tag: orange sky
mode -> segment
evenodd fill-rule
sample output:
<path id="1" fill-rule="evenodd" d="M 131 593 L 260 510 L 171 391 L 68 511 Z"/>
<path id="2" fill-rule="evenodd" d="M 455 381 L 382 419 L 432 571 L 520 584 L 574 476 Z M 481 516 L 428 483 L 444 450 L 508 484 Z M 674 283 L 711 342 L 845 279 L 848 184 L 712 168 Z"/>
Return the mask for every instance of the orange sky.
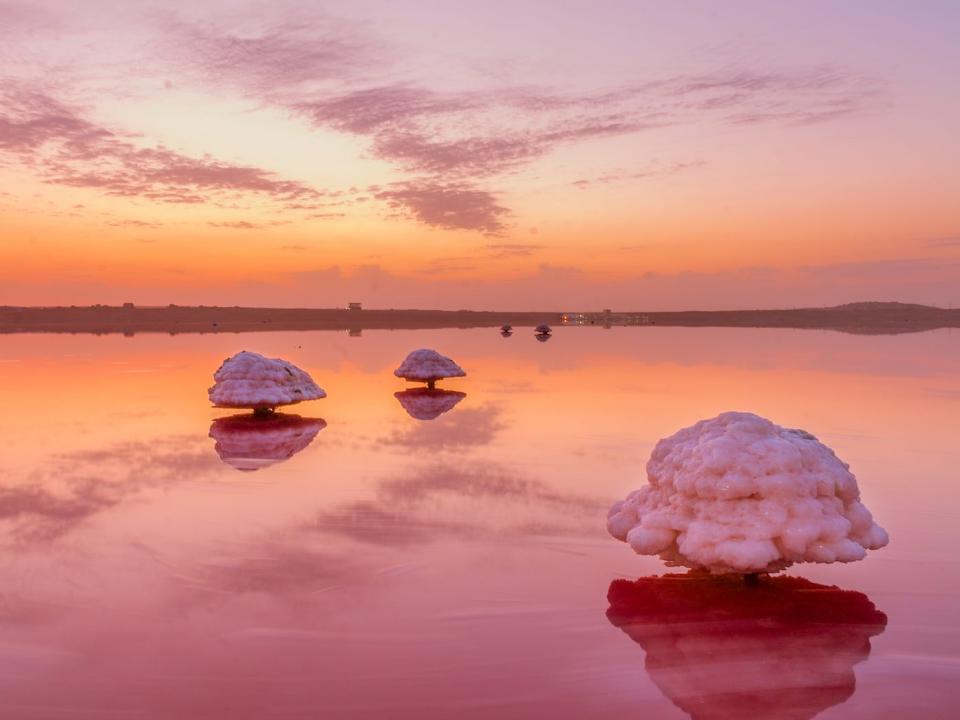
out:
<path id="1" fill-rule="evenodd" d="M 960 185 L 955 127 L 960 124 L 959 55 L 950 31 L 960 18 L 953 3 L 926 3 L 921 10 L 887 2 L 801 7 L 748 3 L 720 11 L 710 2 L 666 8 L 657 3 L 547 4 L 405 4 L 402 10 L 373 2 L 275 3 L 86 3 L 78 10 L 51 1 L 0 4 L 0 304 L 177 303 L 332 306 L 359 299 L 371 307 L 664 309 L 813 305 L 872 299 L 952 304 L 960 299 Z"/>

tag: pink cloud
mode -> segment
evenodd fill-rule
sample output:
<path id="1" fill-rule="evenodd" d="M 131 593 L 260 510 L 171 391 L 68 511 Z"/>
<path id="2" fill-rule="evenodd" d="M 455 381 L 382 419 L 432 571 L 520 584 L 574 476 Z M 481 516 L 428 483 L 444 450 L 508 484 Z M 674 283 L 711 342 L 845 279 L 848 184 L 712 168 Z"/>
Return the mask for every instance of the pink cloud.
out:
<path id="1" fill-rule="evenodd" d="M 734 69 L 699 75 L 693 74 L 589 93 L 564 93 L 541 88 L 505 88 L 482 91 L 441 91 L 409 83 L 363 86 L 364 72 L 376 67 L 385 49 L 354 28 L 342 28 L 331 37 L 330 25 L 313 21 L 300 27 L 280 26 L 248 38 L 207 28 L 178 26 L 188 46 L 213 80 L 239 83 L 248 93 L 304 116 L 314 125 L 370 138 L 372 154 L 411 174 L 406 187 L 379 193 L 379 199 L 406 207 L 420 222 L 438 227 L 501 232 L 504 209 L 484 191 L 437 191 L 451 182 L 468 186 L 527 164 L 561 146 L 598 138 L 619 136 L 706 119 L 735 124 L 765 122 L 816 123 L 859 111 L 869 100 L 868 80 L 833 68 L 817 67 L 791 72 L 757 72 Z M 328 89 L 318 94 L 316 83 L 336 79 L 349 88 L 331 97 Z"/>
<path id="2" fill-rule="evenodd" d="M 207 225 L 218 228 L 243 230 L 262 229 L 290 224 L 292 221 L 273 221 L 265 223 L 258 223 L 242 220 L 236 221 L 223 221 L 219 222 L 211 221 Z"/>
<path id="3" fill-rule="evenodd" d="M 498 204 L 494 194 L 469 185 L 423 180 L 394 184 L 373 194 L 375 198 L 385 201 L 390 207 L 409 213 L 423 223 L 437 227 L 454 230 L 474 230 L 496 236 L 505 230 L 503 219 L 508 213 L 507 209 Z"/>
<path id="4" fill-rule="evenodd" d="M 106 224 L 117 227 L 134 227 L 146 229 L 156 229 L 163 227 L 163 223 L 143 221 L 134 219 L 121 220 L 111 221 Z"/>
<path id="5" fill-rule="evenodd" d="M 508 243 L 506 244 L 490 244 L 486 245 L 486 249 L 490 252 L 490 257 L 495 258 L 526 257 L 532 256 L 535 252 L 544 249 L 545 245 L 532 244 Z"/>
<path id="6" fill-rule="evenodd" d="M 76 112 L 41 91 L 11 83 L 0 92 L 0 150 L 18 157 L 22 163 L 32 168 L 48 183 L 97 189 L 109 195 L 144 198 L 165 203 L 219 203 L 247 194 L 265 196 L 278 203 L 319 204 L 324 193 L 300 182 L 282 179 L 265 169 L 222 162 L 210 157 L 191 157 L 163 147 L 139 148 L 114 131 L 86 120 Z"/>
<path id="7" fill-rule="evenodd" d="M 590 179 L 579 179 L 570 184 L 581 189 L 586 189 L 592 185 L 599 184 L 603 185 L 657 177 L 670 176 L 688 170 L 702 167 L 707 163 L 699 161 L 662 163 L 658 161 L 654 161 L 643 169 L 631 171 L 620 169 L 616 169 L 605 172 L 598 176 Z"/>
<path id="8" fill-rule="evenodd" d="M 302 17 L 295 20 L 251 32 L 240 22 L 234 22 L 234 27 L 225 30 L 236 18 L 209 25 L 188 24 L 175 20 L 167 22 L 168 33 L 175 43 L 174 53 L 189 60 L 189 71 L 200 67 L 203 74 L 220 82 L 237 86 L 251 94 L 271 96 L 283 94 L 300 86 L 313 86 L 322 81 L 338 81 L 371 67 L 377 60 L 380 51 L 367 40 L 365 33 L 357 32 L 352 26 L 328 18 L 324 20 Z"/>
<path id="9" fill-rule="evenodd" d="M 396 127 L 419 118 L 463 111 L 473 108 L 480 108 L 487 104 L 485 99 L 478 95 L 440 93 L 409 85 L 393 85 L 367 88 L 328 99 L 315 100 L 296 105 L 295 109 L 303 113 L 318 125 L 328 126 L 338 130 L 364 135 L 373 133 L 385 127 Z"/>

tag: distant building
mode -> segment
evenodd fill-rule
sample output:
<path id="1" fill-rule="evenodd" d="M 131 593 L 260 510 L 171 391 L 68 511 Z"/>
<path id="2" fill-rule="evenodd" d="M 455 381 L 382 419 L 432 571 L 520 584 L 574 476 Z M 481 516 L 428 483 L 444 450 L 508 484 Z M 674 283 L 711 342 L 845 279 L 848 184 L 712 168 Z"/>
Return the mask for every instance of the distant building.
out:
<path id="1" fill-rule="evenodd" d="M 126 309 L 134 309 L 135 306 L 133 302 L 126 302 L 124 303 L 123 304 L 123 308 Z"/>
<path id="2" fill-rule="evenodd" d="M 359 302 L 350 302 L 348 305 L 348 309 L 351 310 L 361 310 L 363 305 Z"/>

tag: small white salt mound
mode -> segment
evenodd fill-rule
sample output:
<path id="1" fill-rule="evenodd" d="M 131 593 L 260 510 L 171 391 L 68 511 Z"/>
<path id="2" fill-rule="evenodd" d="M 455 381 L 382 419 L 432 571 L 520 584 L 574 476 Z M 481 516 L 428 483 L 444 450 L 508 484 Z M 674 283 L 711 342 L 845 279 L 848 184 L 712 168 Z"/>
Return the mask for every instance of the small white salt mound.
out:
<path id="1" fill-rule="evenodd" d="M 255 471 L 287 460 L 307 447 L 326 425 L 323 420 L 277 413 L 264 417 L 249 415 L 238 415 L 216 419 L 210 427 L 209 436 L 215 440 L 215 450 L 223 462 L 241 471 Z"/>
<path id="2" fill-rule="evenodd" d="M 267 358 L 254 352 L 242 351 L 224 361 L 214 375 L 215 385 L 208 390 L 209 399 L 216 407 L 267 409 L 325 397 L 326 393 L 312 379 L 306 372 L 285 360 Z"/>
<path id="3" fill-rule="evenodd" d="M 465 371 L 451 359 L 431 349 L 419 349 L 411 352 L 394 372 L 395 376 L 409 380 L 432 383 L 437 380 L 444 378 L 466 376 Z"/>
<path id="4" fill-rule="evenodd" d="M 414 388 L 394 393 L 404 409 L 412 418 L 419 420 L 432 420 L 449 411 L 465 397 L 465 393 L 456 391 L 422 388 Z"/>
<path id="5" fill-rule="evenodd" d="M 658 555 L 669 564 L 722 573 L 776 572 L 798 562 L 851 562 L 864 558 L 867 550 L 885 546 L 889 538 L 860 501 L 856 478 L 831 450 L 806 431 L 786 429 L 751 413 L 729 412 L 684 429 L 656 444 L 647 466 L 648 484 L 611 507 L 606 527 L 613 536 L 628 543 L 639 554 Z"/>

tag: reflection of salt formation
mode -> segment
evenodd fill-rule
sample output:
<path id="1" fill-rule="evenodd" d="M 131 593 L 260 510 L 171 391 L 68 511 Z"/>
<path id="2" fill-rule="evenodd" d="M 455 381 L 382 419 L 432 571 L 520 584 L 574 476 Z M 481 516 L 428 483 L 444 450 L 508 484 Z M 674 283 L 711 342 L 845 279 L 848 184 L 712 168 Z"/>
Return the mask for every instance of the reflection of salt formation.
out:
<path id="1" fill-rule="evenodd" d="M 216 441 L 215 450 L 224 462 L 241 471 L 254 471 L 286 460 L 307 447 L 326 424 L 323 420 L 278 413 L 263 417 L 248 415 L 236 415 L 215 420 L 210 427 L 209 436 Z"/>
<path id="2" fill-rule="evenodd" d="M 539 333 L 534 336 L 540 342 L 546 342 L 551 339 L 552 335 L 545 333 Z"/>
<path id="3" fill-rule="evenodd" d="M 805 431 L 783 428 L 752 413 L 728 412 L 700 422 L 658 442 L 647 465 L 648 483 L 611 508 L 607 527 L 613 536 L 628 543 L 637 553 L 661 556 L 668 564 L 707 569 L 715 573 L 775 572 L 797 562 L 852 562 L 864 558 L 867 550 L 885 546 L 889 538 L 861 502 L 856 478 L 830 448 Z"/>
<path id="4" fill-rule="evenodd" d="M 644 578 L 635 581 L 615 580 L 608 590 L 608 619 L 644 648 L 646 655 L 645 666 L 652 680 L 674 704 L 696 720 L 804 720 L 847 700 L 855 690 L 854 666 L 869 657 L 871 637 L 883 632 L 887 621 L 865 594 L 819 585 L 798 577 L 765 578 L 757 587 L 746 586 L 737 580 L 693 573 Z"/>
<path id="5" fill-rule="evenodd" d="M 409 415 L 417 420 L 431 420 L 450 410 L 467 395 L 463 392 L 424 388 L 414 388 L 394 393 L 395 396 Z"/>

